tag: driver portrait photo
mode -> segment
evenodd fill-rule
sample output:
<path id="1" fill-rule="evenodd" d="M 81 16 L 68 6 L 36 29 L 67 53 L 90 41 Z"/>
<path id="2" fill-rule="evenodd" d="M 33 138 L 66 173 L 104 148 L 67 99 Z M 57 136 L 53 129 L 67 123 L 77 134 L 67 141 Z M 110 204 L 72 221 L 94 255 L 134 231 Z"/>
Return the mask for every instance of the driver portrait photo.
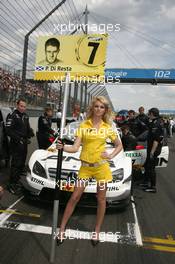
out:
<path id="1" fill-rule="evenodd" d="M 59 59 L 60 45 L 60 41 L 58 39 L 54 38 L 52 38 L 48 39 L 45 43 L 45 59 L 39 62 L 40 65 L 55 65 L 60 63 L 63 62 L 63 61 Z"/>

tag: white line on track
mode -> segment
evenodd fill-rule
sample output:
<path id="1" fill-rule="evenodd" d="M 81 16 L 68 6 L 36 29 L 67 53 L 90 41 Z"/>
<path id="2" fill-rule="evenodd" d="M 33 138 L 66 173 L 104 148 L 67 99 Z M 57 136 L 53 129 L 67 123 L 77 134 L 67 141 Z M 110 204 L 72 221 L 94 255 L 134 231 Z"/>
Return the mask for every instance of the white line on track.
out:
<path id="1" fill-rule="evenodd" d="M 143 246 L 142 238 L 140 229 L 138 219 L 135 205 L 134 200 L 134 198 L 135 197 L 131 196 L 131 202 L 134 215 L 135 225 L 134 231 L 135 229 L 136 242 L 138 246 Z"/>
<path id="2" fill-rule="evenodd" d="M 109 232 L 101 232 L 100 235 L 100 240 L 103 242 L 108 242 L 126 244 L 134 245 L 143 246 L 141 233 L 138 221 L 138 219 L 134 202 L 134 200 L 133 195 L 131 198 L 133 202 L 132 201 L 132 206 L 134 217 L 135 223 L 127 223 L 127 229 L 128 233 L 124 234 L 120 234 L 122 233 L 116 231 L 115 233 Z M 12 214 L 6 215 L 8 214 L 2 213 L 0 216 L 0 228 L 11 229 L 19 231 L 31 232 L 36 233 L 42 234 L 51 235 L 52 230 L 52 226 L 45 226 L 29 224 L 15 222 L 11 221 L 7 221 L 7 220 Z M 92 232 L 83 231 L 70 229 L 66 229 L 66 236 L 70 239 L 91 239 L 92 233 Z M 14 203 L 6 210 L 8 210 L 12 209 L 17 203 L 23 199 L 23 195 Z M 59 228 L 57 231 L 58 232 Z"/>
<path id="3" fill-rule="evenodd" d="M 52 227 L 50 226 L 43 226 L 39 225 L 27 224 L 10 221 L 6 221 L 5 223 L 0 224 L 0 228 L 16 230 L 17 231 L 22 231 L 36 233 L 48 235 L 51 235 L 52 231 Z M 123 235 L 119 232 L 115 232 L 115 233 L 110 232 L 104 233 L 106 232 L 101 232 L 100 235 L 100 241 L 103 242 L 108 242 L 125 244 L 136 245 L 136 240 L 134 236 L 130 237 L 129 233 L 125 235 Z M 72 240 L 75 239 L 83 239 L 90 240 L 92 236 L 92 232 L 83 231 L 71 229 L 67 229 L 65 234 L 67 238 Z M 59 231 L 59 229 L 57 229 L 57 234 Z"/>
<path id="4" fill-rule="evenodd" d="M 2 213 L 1 215 L 0 213 L 0 225 L 2 225 L 6 220 L 7 222 L 7 220 L 13 213 L 7 215 L 6 213 Z M 11 209 L 19 202 L 25 197 L 23 196 L 22 196 L 5 210 L 7 210 L 7 211 Z"/>

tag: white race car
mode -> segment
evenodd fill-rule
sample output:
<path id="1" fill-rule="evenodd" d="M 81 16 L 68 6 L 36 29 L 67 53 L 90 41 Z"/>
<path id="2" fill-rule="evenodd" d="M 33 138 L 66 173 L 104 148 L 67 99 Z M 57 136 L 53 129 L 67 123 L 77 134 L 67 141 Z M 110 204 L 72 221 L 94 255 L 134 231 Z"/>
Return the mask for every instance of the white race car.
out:
<path id="1" fill-rule="evenodd" d="M 58 152 L 56 149 L 56 139 L 49 148 L 48 150 L 35 150 L 30 159 L 28 165 L 28 170 L 26 178 L 23 178 L 23 184 L 28 193 L 36 197 L 40 197 L 42 199 L 52 199 L 54 192 L 56 181 L 56 173 Z M 109 162 L 113 177 L 113 181 L 107 184 L 107 205 L 112 206 L 124 206 L 129 204 L 131 193 L 132 167 L 132 163 L 135 166 L 142 166 L 146 158 L 146 149 L 139 149 L 140 147 L 135 150 L 126 152 L 122 151 Z M 81 163 L 79 159 L 81 149 L 76 153 L 69 153 L 63 152 L 63 155 L 60 190 L 60 202 L 66 202 L 74 188 L 74 185 Z M 81 204 L 84 206 L 91 206 L 96 205 L 96 182 L 93 178 L 88 184 L 81 199 Z M 158 160 L 158 165 L 162 167 L 167 165 L 168 157 L 168 146 L 162 148 L 162 152 Z M 66 131 L 69 131 L 65 136 L 69 140 L 74 138 L 70 132 L 70 129 L 78 127 L 77 121 L 68 125 Z M 112 152 L 113 146 L 108 142 L 106 146 L 107 151 Z M 120 138 L 120 130 L 115 128 L 118 137 Z"/>
<path id="2" fill-rule="evenodd" d="M 23 180 L 23 184 L 26 190 L 32 195 L 36 197 L 37 196 L 43 199 L 51 198 L 54 192 L 56 182 L 56 178 L 57 158 L 58 152 L 56 149 L 56 139 L 49 148 L 48 150 L 36 150 L 31 156 L 28 165 L 28 170 L 27 175 Z M 132 164 L 131 158 L 125 155 L 124 151 L 121 151 L 114 159 L 110 160 L 110 166 L 112 173 L 113 177 L 113 181 L 107 184 L 107 204 L 112 206 L 115 205 L 126 205 L 129 203 L 131 194 L 131 186 Z M 63 156 L 61 178 L 62 180 L 60 186 L 61 191 L 60 194 L 60 202 L 66 202 L 74 188 L 75 180 L 82 162 L 79 159 L 81 148 L 81 146 L 79 152 L 75 153 L 69 153 L 63 152 Z M 85 190 L 81 200 L 80 204 L 90 206 L 96 205 L 96 182 L 93 178 L 88 184 Z M 106 144 L 107 151 L 112 151 L 114 147 L 110 144 Z M 120 138 L 117 129 L 116 132 Z"/>

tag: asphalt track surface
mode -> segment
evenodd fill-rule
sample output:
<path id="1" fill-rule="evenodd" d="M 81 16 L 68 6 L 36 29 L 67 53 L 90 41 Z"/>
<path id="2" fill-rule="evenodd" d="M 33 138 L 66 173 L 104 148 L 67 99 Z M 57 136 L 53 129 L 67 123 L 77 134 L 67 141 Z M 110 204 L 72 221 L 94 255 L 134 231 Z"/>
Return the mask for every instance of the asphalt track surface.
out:
<path id="1" fill-rule="evenodd" d="M 93 247 L 90 242 L 90 236 L 95 224 L 96 208 L 77 208 L 74 213 L 67 227 L 67 233 L 73 239 L 66 239 L 64 243 L 56 249 L 55 263 L 90 264 L 94 263 L 101 264 L 130 264 L 175 264 L 175 134 L 174 137 L 168 140 L 169 142 L 170 153 L 168 167 L 166 168 L 157 169 L 157 186 L 158 192 L 154 194 L 145 193 L 134 183 L 133 201 L 125 210 L 113 209 L 107 210 L 102 229 L 102 238 L 105 242 L 99 243 L 97 247 Z M 0 203 L 0 264 L 19 264 L 38 263 L 44 264 L 49 263 L 51 244 L 51 237 L 52 215 L 53 207 L 52 203 L 47 203 L 31 201 L 22 196 L 15 196 L 6 191 Z M 0 183 L 4 184 L 8 181 L 9 170 L 5 168 L 0 168 Z M 36 147 L 36 142 L 34 138 L 29 150 L 29 155 Z M 64 207 L 60 207 L 58 214 L 60 223 Z"/>

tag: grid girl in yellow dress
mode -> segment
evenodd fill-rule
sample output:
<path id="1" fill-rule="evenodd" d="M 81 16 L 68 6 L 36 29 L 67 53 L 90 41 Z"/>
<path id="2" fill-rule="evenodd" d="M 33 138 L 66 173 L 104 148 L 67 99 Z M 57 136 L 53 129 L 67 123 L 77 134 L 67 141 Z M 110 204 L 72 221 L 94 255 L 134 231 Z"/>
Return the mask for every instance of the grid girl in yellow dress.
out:
<path id="1" fill-rule="evenodd" d="M 97 182 L 97 213 L 96 222 L 93 233 L 91 241 L 92 245 L 95 246 L 99 243 L 99 235 L 102 223 L 104 218 L 106 207 L 106 198 L 107 182 L 111 181 L 112 177 L 108 162 L 107 161 L 111 159 L 117 155 L 122 149 L 122 143 L 117 137 L 111 126 L 112 115 L 109 103 L 104 96 L 97 96 L 99 97 L 94 97 L 89 107 L 87 115 L 87 119 L 82 123 L 76 132 L 76 140 L 72 146 L 64 145 L 60 142 L 58 143 L 57 148 L 59 149 L 63 148 L 64 151 L 70 153 L 74 153 L 78 151 L 82 144 L 82 150 L 80 156 L 81 163 L 81 167 L 79 172 L 77 181 L 75 185 L 74 191 L 71 196 L 66 206 L 61 223 L 58 236 L 57 237 L 57 244 L 63 243 L 65 236 L 65 231 L 66 225 L 73 212 L 76 205 L 80 199 L 88 183 L 88 179 L 94 177 Z M 115 146 L 112 152 L 108 153 L 105 149 L 106 141 L 107 137 L 111 139 Z M 85 181 L 85 184 L 81 184 L 81 183 Z"/>
<path id="2" fill-rule="evenodd" d="M 93 128 L 93 126 L 92 119 L 87 119 L 87 120 L 83 122 L 77 130 L 76 132 L 76 136 L 80 138 L 81 138 L 82 145 L 82 149 L 80 157 L 80 160 L 83 161 L 80 169 L 78 175 L 78 179 L 82 179 L 87 180 L 85 179 L 95 178 L 97 182 L 107 182 L 112 181 L 112 174 L 110 169 L 109 164 L 106 159 L 101 156 L 101 154 L 105 151 L 106 139 L 110 138 L 113 143 L 117 138 L 116 134 L 113 130 L 110 125 L 106 123 L 102 120 L 98 130 Z M 96 166 L 92 167 L 90 166 L 94 164 L 95 162 Z M 87 165 L 85 164 L 88 163 Z"/>

